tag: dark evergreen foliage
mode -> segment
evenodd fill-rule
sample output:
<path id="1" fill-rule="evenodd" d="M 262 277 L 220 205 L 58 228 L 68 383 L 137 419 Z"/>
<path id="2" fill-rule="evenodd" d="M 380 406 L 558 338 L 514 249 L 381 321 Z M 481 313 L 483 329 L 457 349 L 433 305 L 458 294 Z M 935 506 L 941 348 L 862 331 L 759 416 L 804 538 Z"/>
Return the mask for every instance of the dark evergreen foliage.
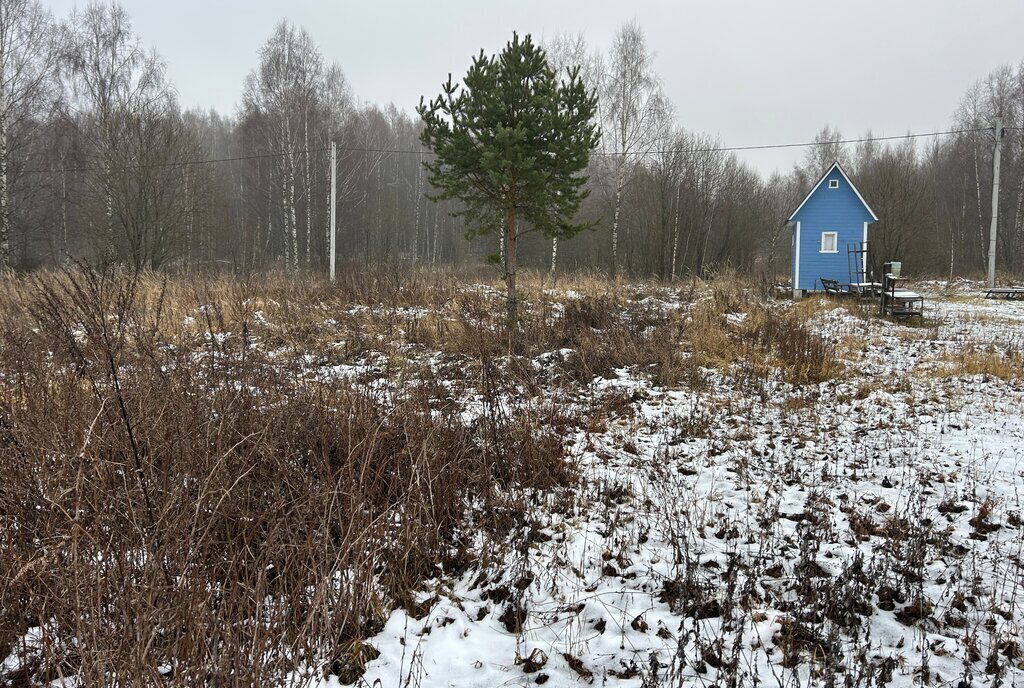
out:
<path id="1" fill-rule="evenodd" d="M 453 84 L 450 74 L 441 94 L 427 104 L 421 99 L 418 111 L 425 125 L 420 138 L 437 156 L 424 162 L 431 184 L 438 189 L 433 199 L 457 199 L 463 203 L 458 213 L 468 218 L 467 236 L 485 235 L 497 231 L 504 231 L 504 270 L 511 304 L 515 301 L 516 243 L 520 219 L 549 238 L 568 238 L 597 223 L 573 221 L 588 192 L 586 172 L 590 151 L 598 145 L 600 134 L 595 120 L 598 96 L 581 81 L 578 65 L 560 79 L 551 68 L 544 51 L 528 35 L 521 39 L 516 33 L 500 55 L 488 57 L 481 51 L 464 78 L 464 85 Z"/>

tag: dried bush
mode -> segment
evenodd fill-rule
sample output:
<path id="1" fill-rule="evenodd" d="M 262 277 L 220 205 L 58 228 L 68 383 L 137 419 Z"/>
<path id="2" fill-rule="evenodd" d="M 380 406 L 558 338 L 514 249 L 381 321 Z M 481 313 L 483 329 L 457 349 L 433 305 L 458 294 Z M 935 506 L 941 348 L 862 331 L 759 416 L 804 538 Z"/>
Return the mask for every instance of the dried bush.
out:
<path id="1" fill-rule="evenodd" d="M 368 659 L 361 640 L 376 632 L 392 605 L 407 604 L 423 579 L 467 564 L 467 538 L 471 532 L 492 533 L 498 543 L 521 516 L 527 494 L 572 485 L 576 473 L 561 447 L 559 404 L 505 395 L 515 385 L 493 364 L 479 393 L 486 411 L 473 422 L 426 370 L 417 370 L 417 385 L 384 374 L 374 380 L 310 378 L 305 362 L 328 351 L 330 342 L 293 334 L 316 321 L 308 304 L 332 310 L 363 288 L 354 282 L 337 291 L 283 280 L 260 289 L 242 280 L 189 287 L 135 274 L 87 268 L 5 284 L 0 304 L 0 460 L 6 477 L 0 486 L 5 553 L 0 559 L 0 645 L 22 656 L 21 666 L 0 681 L 38 682 L 73 674 L 85 685 L 194 685 L 213 682 L 282 683 L 292 672 L 350 672 Z M 284 335 L 267 349 L 257 312 L 274 303 Z M 408 288 L 382 279 L 376 289 L 397 304 Z M 421 286 L 431 299 L 442 302 L 445 287 Z"/>

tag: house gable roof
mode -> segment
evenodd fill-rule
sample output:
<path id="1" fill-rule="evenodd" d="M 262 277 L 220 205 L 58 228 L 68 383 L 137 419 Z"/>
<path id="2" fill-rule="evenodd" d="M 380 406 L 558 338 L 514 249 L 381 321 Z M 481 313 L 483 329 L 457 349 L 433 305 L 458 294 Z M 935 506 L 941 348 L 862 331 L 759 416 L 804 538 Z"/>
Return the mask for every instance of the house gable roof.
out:
<path id="1" fill-rule="evenodd" d="M 852 189 L 863 206 L 874 222 L 879 222 L 878 218 L 868 205 L 860 193 L 838 161 L 835 161 L 822 176 L 803 200 L 788 218 L 787 223 L 791 223 L 802 208 L 834 170 L 838 170 L 839 172 Z"/>

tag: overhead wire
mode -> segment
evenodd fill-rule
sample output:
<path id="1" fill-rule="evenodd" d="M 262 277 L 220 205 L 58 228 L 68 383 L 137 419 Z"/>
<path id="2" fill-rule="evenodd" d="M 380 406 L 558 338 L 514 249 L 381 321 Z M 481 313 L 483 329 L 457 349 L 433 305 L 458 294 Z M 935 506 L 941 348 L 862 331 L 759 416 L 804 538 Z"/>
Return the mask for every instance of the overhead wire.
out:
<path id="1" fill-rule="evenodd" d="M 992 131 L 995 127 L 980 127 L 898 135 L 807 142 L 690 148 L 648 149 L 614 153 L 597 151 L 591 153 L 591 157 L 645 156 L 650 155 L 716 153 L 811 147 L 925 138 Z M 110 171 L 125 171 L 193 166 L 303 155 L 329 151 L 331 147 L 316 147 L 219 158 L 183 160 L 158 163 L 103 166 L 52 167 L 23 170 L 24 173 L 72 173 Z M 336 149 L 341 152 L 428 156 L 436 155 L 431 151 L 411 149 L 347 146 L 337 145 Z M 1021 128 L 1007 127 L 1003 130 L 1020 130 Z"/>

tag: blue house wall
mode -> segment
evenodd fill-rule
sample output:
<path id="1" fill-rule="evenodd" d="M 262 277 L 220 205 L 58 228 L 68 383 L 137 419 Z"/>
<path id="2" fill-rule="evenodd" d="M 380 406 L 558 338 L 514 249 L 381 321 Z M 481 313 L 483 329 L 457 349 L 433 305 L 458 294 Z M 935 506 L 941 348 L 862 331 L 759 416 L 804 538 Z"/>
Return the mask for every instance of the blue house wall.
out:
<path id="1" fill-rule="evenodd" d="M 828 172 L 789 220 L 793 233 L 793 287 L 795 291 L 816 291 L 822 289 L 821 278 L 833 279 L 845 284 L 851 280 L 848 247 L 866 241 L 866 224 L 877 221 L 837 163 Z M 836 253 L 821 252 L 823 232 L 837 232 Z M 832 179 L 839 183 L 837 188 L 829 188 Z"/>

